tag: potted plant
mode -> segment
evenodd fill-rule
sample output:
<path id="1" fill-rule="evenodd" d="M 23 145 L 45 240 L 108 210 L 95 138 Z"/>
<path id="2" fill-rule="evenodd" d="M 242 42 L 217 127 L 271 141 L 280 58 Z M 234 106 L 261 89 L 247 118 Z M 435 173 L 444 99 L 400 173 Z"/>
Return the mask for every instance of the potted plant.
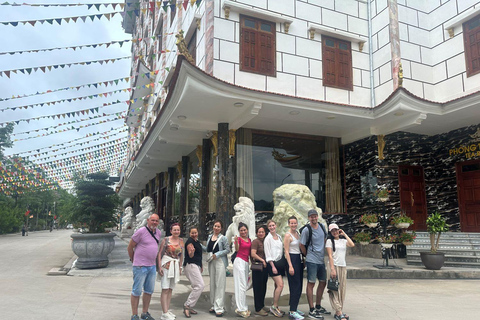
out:
<path id="1" fill-rule="evenodd" d="M 378 200 L 384 202 L 388 200 L 389 194 L 391 191 L 386 188 L 379 188 L 374 192 L 374 196 L 377 197 Z"/>
<path id="2" fill-rule="evenodd" d="M 431 250 L 426 252 L 420 252 L 422 262 L 427 269 L 434 270 L 439 270 L 443 266 L 445 259 L 445 252 L 438 252 L 439 244 L 439 240 L 442 232 L 445 232 L 449 230 L 446 220 L 440 213 L 436 211 L 428 217 L 426 221 L 427 227 L 427 231 L 430 235 Z"/>
<path id="3" fill-rule="evenodd" d="M 416 237 L 416 235 L 415 231 L 411 232 L 402 232 L 397 239 L 405 245 L 412 245 Z"/>
<path id="4" fill-rule="evenodd" d="M 360 233 L 356 233 L 353 238 L 354 238 L 354 241 L 359 243 L 362 245 L 368 245 L 370 242 L 371 238 L 371 234 L 368 232 L 358 232 Z"/>
<path id="5" fill-rule="evenodd" d="M 400 229 L 406 229 L 415 222 L 414 221 L 414 220 L 402 213 L 400 216 L 393 217 L 391 220 L 391 224 L 396 225 L 394 226 Z"/>
<path id="6" fill-rule="evenodd" d="M 392 247 L 394 243 L 398 242 L 398 237 L 395 235 L 389 235 L 385 236 L 377 236 L 376 239 L 379 242 L 382 247 L 386 248 L 390 248 Z"/>
<path id="7" fill-rule="evenodd" d="M 360 217 L 359 222 L 366 225 L 371 228 L 373 228 L 377 226 L 378 222 L 378 216 L 375 214 L 365 214 Z"/>
<path id="8" fill-rule="evenodd" d="M 109 223 L 116 222 L 116 210 L 120 203 L 118 196 L 110 186 L 114 183 L 108 180 L 109 174 L 100 172 L 88 174 L 84 179 L 75 180 L 75 188 L 76 200 L 72 215 L 72 220 L 84 226 L 82 233 L 75 233 L 71 235 L 72 240 L 72 250 L 78 257 L 76 264 L 77 268 L 82 269 L 106 267 L 108 264 L 108 256 L 114 248 L 115 243 L 113 238 L 117 235 L 114 233 L 105 233 L 105 225 Z"/>

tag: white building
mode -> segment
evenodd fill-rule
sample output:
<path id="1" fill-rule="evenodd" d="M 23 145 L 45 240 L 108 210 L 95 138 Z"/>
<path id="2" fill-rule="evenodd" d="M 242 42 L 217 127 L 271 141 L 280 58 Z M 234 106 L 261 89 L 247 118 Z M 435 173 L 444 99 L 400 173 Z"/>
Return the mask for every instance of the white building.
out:
<path id="1" fill-rule="evenodd" d="M 254 200 L 257 213 L 272 212 L 272 190 L 284 183 L 297 183 L 309 186 L 324 212 L 356 214 L 373 209 L 368 193 L 381 183 L 391 188 L 392 214 L 400 208 L 415 219 L 417 228 L 424 229 L 427 212 L 440 207 L 448 217 L 453 230 L 480 232 L 480 203 L 480 199 L 471 199 L 470 194 L 480 194 L 480 185 L 467 187 L 469 180 L 480 181 L 480 67 L 480 0 L 237 0 L 215 0 L 142 2 L 126 0 L 124 27 L 134 38 L 132 73 L 136 75 L 127 124 L 131 127 L 130 155 L 118 191 L 126 205 L 131 202 L 137 213 L 139 200 L 146 195 L 155 196 L 158 214 L 169 222 L 175 220 L 201 224 L 210 219 L 207 213 L 215 213 L 227 223 L 239 195 L 247 195 Z M 184 46 L 188 51 L 176 48 L 176 36 L 181 29 L 184 33 Z M 384 160 L 378 159 L 376 141 L 379 135 L 378 152 L 386 154 Z"/>

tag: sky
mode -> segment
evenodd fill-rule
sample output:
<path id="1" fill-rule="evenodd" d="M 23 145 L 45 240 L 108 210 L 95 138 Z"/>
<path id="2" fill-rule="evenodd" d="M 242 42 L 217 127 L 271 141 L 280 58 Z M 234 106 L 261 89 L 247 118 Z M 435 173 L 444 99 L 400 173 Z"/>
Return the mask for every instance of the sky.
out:
<path id="1" fill-rule="evenodd" d="M 123 11 L 119 6 L 101 6 L 99 11 L 94 5 L 89 10 L 86 5 L 65 7 L 53 6 L 45 7 L 22 5 L 17 6 L 0 5 L 0 72 L 10 70 L 120 58 L 127 58 L 104 64 L 76 65 L 48 69 L 43 72 L 39 69 L 30 73 L 10 73 L 9 79 L 4 72 L 0 78 L 0 101 L 0 119 L 0 123 L 15 122 L 14 134 L 11 140 L 16 140 L 13 147 L 5 150 L 6 155 L 18 154 L 38 163 L 60 160 L 78 159 L 79 154 L 93 155 L 92 151 L 104 148 L 106 146 L 85 150 L 85 148 L 107 143 L 127 136 L 124 119 L 118 119 L 118 112 L 126 112 L 128 107 L 125 101 L 129 100 L 129 92 L 122 91 L 132 85 L 124 79 L 130 76 L 131 60 L 131 35 L 125 33 L 122 27 L 122 15 L 118 13 L 108 21 L 103 15 L 100 20 L 87 18 L 84 23 L 80 17 L 76 22 L 62 20 L 60 26 L 57 22 L 31 25 L 19 23 L 16 27 L 2 24 L 4 22 L 63 18 L 102 14 Z M 3 54 L 1 53 L 97 44 L 128 40 L 121 47 L 118 43 L 87 48 L 65 49 L 27 53 Z M 28 4 L 78 4 L 80 0 L 21 0 Z M 52 119 L 48 116 L 98 108 L 98 112 L 90 112 L 83 115 Z M 96 95 L 102 93 L 102 97 L 87 98 L 70 102 L 66 101 L 40 105 L 36 104 Z M 123 78 L 118 84 L 112 83 L 88 87 L 84 85 L 101 83 Z M 116 161 L 123 161 L 123 151 L 117 151 Z M 36 137 L 47 133 L 72 128 L 72 130 Z M 0 3 L 14 3 L 10 0 L 2 0 Z M 86 0 L 80 3 L 100 3 Z M 25 95 L 29 96 L 13 99 L 8 98 Z M 49 90 L 55 92 L 38 94 Z M 114 160 L 111 156 L 105 162 Z M 32 106 L 25 109 L 19 106 Z M 116 1 L 101 3 L 120 3 Z M 60 90 L 71 87 L 75 89 Z M 44 117 L 37 120 L 31 118 Z"/>

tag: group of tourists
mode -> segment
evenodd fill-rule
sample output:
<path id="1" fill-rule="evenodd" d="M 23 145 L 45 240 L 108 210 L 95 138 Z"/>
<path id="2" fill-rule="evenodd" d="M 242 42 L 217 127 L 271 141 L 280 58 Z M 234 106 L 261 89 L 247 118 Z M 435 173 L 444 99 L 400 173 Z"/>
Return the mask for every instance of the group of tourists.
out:
<path id="1" fill-rule="evenodd" d="M 338 280 L 338 289 L 328 290 L 329 298 L 336 320 L 350 319 L 343 311 L 346 287 L 346 248 L 355 246 L 353 242 L 336 224 L 330 224 L 327 232 L 322 224 L 318 222 L 318 214 L 316 210 L 309 210 L 308 215 L 309 223 L 298 231 L 298 219 L 293 216 L 288 219 L 289 230 L 283 238 L 277 234 L 277 226 L 275 221 L 269 220 L 266 225 L 257 227 L 256 238 L 252 241 L 248 236 L 249 232 L 247 224 L 238 223 L 238 236 L 234 237 L 233 273 L 236 308 L 235 312 L 238 316 L 246 318 L 251 315 L 246 299 L 246 293 L 249 287 L 249 275 L 250 271 L 253 290 L 255 315 L 266 316 L 270 313 L 277 317 L 282 317 L 287 313 L 279 309 L 279 302 L 284 286 L 283 276 L 287 276 L 290 294 L 288 317 L 293 320 L 303 320 L 307 315 L 297 308 L 303 289 L 303 271 L 306 264 L 307 271 L 307 282 L 306 295 L 309 306 L 308 317 L 315 319 L 323 319 L 325 315 L 331 314 L 321 304 L 327 280 L 327 269 L 324 262 L 325 248 L 329 258 L 329 270 L 330 278 Z M 175 320 L 176 316 L 170 310 L 172 292 L 183 271 L 193 288 L 183 306 L 183 313 L 186 319 L 198 313 L 194 308 L 204 289 L 202 257 L 204 251 L 208 253 L 207 261 L 210 278 L 210 312 L 221 318 L 225 313 L 226 268 L 228 264 L 227 256 L 230 252 L 227 238 L 222 234 L 223 224 L 219 219 L 214 222 L 213 233 L 209 235 L 205 246 L 198 239 L 198 228 L 192 227 L 189 231 L 189 238 L 184 242 L 180 235 L 180 226 L 176 222 L 170 226 L 171 236 L 166 237 L 160 242 L 160 231 L 156 229 L 159 222 L 159 215 L 153 214 L 147 219 L 147 226 L 138 230 L 132 237 L 128 247 L 128 252 L 133 265 L 134 282 L 131 296 L 132 320 L 146 319 L 153 320 L 148 310 L 158 272 L 161 288 L 162 320 Z M 265 300 L 268 278 L 272 278 L 274 285 L 273 301 L 271 306 L 265 308 Z M 143 287 L 142 314 L 138 317 L 138 307 Z M 314 302 L 313 290 L 318 279 L 315 302 Z"/>

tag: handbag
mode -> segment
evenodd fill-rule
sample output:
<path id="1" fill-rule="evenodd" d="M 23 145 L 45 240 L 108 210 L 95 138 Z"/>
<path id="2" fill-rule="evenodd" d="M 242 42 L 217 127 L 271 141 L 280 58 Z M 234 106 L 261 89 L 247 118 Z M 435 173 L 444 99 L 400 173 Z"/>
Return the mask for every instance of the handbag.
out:
<path id="1" fill-rule="evenodd" d="M 338 291 L 339 283 L 337 278 L 330 278 L 329 280 L 328 278 L 327 289 L 333 291 Z"/>
<path id="2" fill-rule="evenodd" d="M 255 261 L 253 262 L 252 262 L 251 266 L 251 270 L 254 271 L 263 271 L 263 264 L 264 263 Z"/>

